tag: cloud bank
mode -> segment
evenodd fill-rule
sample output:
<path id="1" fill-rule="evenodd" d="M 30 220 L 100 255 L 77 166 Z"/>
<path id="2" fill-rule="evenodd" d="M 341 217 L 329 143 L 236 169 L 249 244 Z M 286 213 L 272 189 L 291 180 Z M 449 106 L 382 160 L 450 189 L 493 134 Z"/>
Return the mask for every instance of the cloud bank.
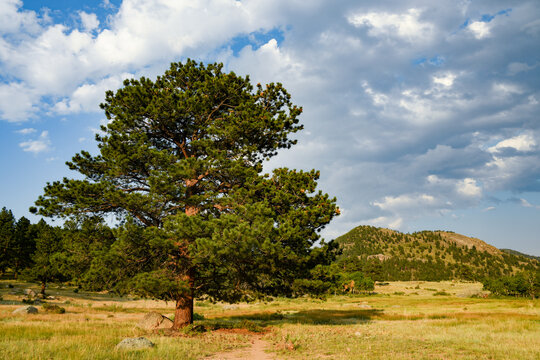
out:
<path id="1" fill-rule="evenodd" d="M 218 61 L 239 74 L 250 74 L 254 82 L 281 81 L 305 111 L 302 118 L 305 128 L 294 151 L 284 152 L 267 165 L 322 169 L 321 188 L 337 197 L 343 213 L 328 232 L 330 237 L 363 222 L 407 230 L 407 223 L 423 217 L 447 216 L 456 210 L 479 207 L 492 210 L 501 192 L 538 192 L 540 188 L 540 104 L 540 47 L 540 9 L 534 0 L 517 2 L 510 9 L 505 1 L 432 2 L 416 0 L 363 3 L 355 1 L 234 1 L 230 0 L 170 1 L 125 0 L 116 8 L 109 7 L 106 18 L 84 9 L 74 14 L 72 26 L 52 21 L 45 12 L 26 11 L 21 1 L 7 0 L 0 5 L 0 119 L 20 124 L 41 116 L 70 116 L 96 112 L 105 90 L 120 87 L 123 78 L 158 75 L 172 62 L 190 57 L 209 62 Z M 46 131 L 39 138 L 19 143 L 24 151 L 39 153 L 52 147 Z"/>

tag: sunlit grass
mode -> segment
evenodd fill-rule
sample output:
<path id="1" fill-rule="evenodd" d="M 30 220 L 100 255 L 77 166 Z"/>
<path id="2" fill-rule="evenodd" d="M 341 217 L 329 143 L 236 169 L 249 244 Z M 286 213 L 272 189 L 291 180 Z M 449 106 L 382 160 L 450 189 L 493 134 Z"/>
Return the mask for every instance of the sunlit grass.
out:
<path id="1" fill-rule="evenodd" d="M 66 308 L 66 314 L 47 314 L 38 306 L 40 313 L 36 315 L 19 316 L 11 315 L 12 311 L 21 305 L 22 296 L 3 286 L 0 290 L 3 300 L 0 304 L 0 359 L 199 359 L 226 350 L 249 345 L 249 336 L 263 336 L 270 344 L 269 349 L 277 358 L 286 359 L 540 359 L 540 301 L 520 298 L 485 299 L 467 296 L 481 293 L 481 285 L 473 283 L 457 283 L 398 282 L 376 288 L 375 293 L 355 296 L 331 296 L 325 301 L 307 298 L 297 299 L 278 299 L 274 301 L 230 306 L 221 303 L 197 302 L 194 310 L 205 318 L 197 323 L 212 329 L 242 328 L 253 333 L 215 330 L 193 336 L 171 336 L 147 333 L 134 327 L 147 311 L 156 311 L 170 316 L 173 312 L 173 304 L 168 302 L 113 297 L 106 294 L 75 292 L 71 289 L 50 288 L 49 293 L 57 298 L 49 302 Z M 145 336 L 158 346 L 149 350 L 130 352 L 115 350 L 115 345 L 125 337 Z M 433 296 L 434 292 L 445 292 L 450 295 Z M 24 284 L 15 284 L 18 288 L 29 287 Z"/>

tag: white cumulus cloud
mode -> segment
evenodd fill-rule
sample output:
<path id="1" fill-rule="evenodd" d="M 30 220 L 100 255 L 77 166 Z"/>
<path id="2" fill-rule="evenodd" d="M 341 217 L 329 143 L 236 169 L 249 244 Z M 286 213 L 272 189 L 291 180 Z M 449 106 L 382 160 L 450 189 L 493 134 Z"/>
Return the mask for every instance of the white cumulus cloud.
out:
<path id="1" fill-rule="evenodd" d="M 505 148 L 510 148 L 514 149 L 518 151 L 524 152 L 533 150 L 537 144 L 535 139 L 532 134 L 522 134 L 517 136 L 503 140 L 499 142 L 494 146 L 488 148 L 488 152 L 495 153 Z"/>
<path id="2" fill-rule="evenodd" d="M 16 132 L 24 135 L 26 135 L 31 134 L 36 132 L 37 130 L 33 128 L 24 128 L 19 130 Z"/>
<path id="3" fill-rule="evenodd" d="M 367 223 L 373 226 L 377 226 L 397 230 L 401 230 L 404 224 L 404 219 L 398 216 L 389 217 L 385 216 L 381 216 L 381 217 L 374 218 L 366 220 L 366 224 Z"/>
<path id="4" fill-rule="evenodd" d="M 34 90 L 21 83 L 9 83 L 7 84 L 0 84 L 0 118 L 12 122 L 21 122 L 33 117 L 35 113 L 39 110 L 38 105 L 37 106 L 39 97 Z"/>
<path id="5" fill-rule="evenodd" d="M 85 31 L 92 31 L 96 29 L 99 25 L 100 23 L 98 19 L 96 14 L 91 13 L 87 13 L 83 11 L 80 11 L 79 14 L 81 21 L 83 27 Z"/>
<path id="6" fill-rule="evenodd" d="M 462 195 L 469 197 L 477 197 L 482 195 L 482 189 L 477 183 L 475 179 L 469 178 L 465 178 L 457 183 L 456 186 L 457 192 L 461 194 Z"/>
<path id="7" fill-rule="evenodd" d="M 398 37 L 411 42 L 421 40 L 429 40 L 434 30 L 434 25 L 428 22 L 423 22 L 419 19 L 422 13 L 420 9 L 413 8 L 404 13 L 398 14 L 394 13 L 380 12 L 359 13 L 348 16 L 348 20 L 354 27 L 369 27 L 368 33 L 373 36 L 377 37 L 381 36 L 392 37 Z"/>
<path id="8" fill-rule="evenodd" d="M 540 206 L 538 205 L 534 205 L 527 201 L 526 199 L 521 198 L 519 199 L 521 206 L 528 208 L 531 208 L 540 209 Z"/>
<path id="9" fill-rule="evenodd" d="M 455 74 L 451 73 L 445 73 L 447 74 L 435 75 L 433 77 L 433 83 L 441 85 L 445 87 L 451 87 L 453 84 L 457 76 Z"/>
<path id="10" fill-rule="evenodd" d="M 489 37 L 491 34 L 491 26 L 489 23 L 481 21 L 477 21 L 470 23 L 467 28 L 469 29 L 469 31 L 473 34 L 476 39 L 483 39 Z"/>
<path id="11" fill-rule="evenodd" d="M 382 201 L 376 201 L 372 204 L 384 210 L 388 210 L 392 211 L 415 208 L 428 205 L 432 205 L 436 203 L 436 199 L 432 195 L 426 194 L 404 194 L 406 195 L 394 196 L 385 196 Z"/>
<path id="12" fill-rule="evenodd" d="M 19 145 L 25 152 L 30 152 L 36 154 L 49 151 L 52 149 L 50 147 L 51 143 L 49 137 L 48 131 L 43 131 L 40 135 L 38 139 L 21 142 Z"/>
<path id="13" fill-rule="evenodd" d="M 80 86 L 69 96 L 56 103 L 54 106 L 54 110 L 60 114 L 64 114 L 84 112 L 93 112 L 100 111 L 99 104 L 103 102 L 106 90 L 114 90 L 121 87 L 123 80 L 129 78 L 133 78 L 133 74 L 125 73 L 108 77 L 101 80 L 96 84 L 84 84 Z"/>

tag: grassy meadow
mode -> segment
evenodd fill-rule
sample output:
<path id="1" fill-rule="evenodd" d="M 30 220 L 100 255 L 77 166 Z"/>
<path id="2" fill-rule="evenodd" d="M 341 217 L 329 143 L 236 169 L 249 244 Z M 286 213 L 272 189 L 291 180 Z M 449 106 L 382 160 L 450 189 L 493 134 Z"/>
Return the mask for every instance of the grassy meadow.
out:
<path id="1" fill-rule="evenodd" d="M 32 288 L 38 291 L 38 285 L 3 281 L 0 284 L 0 359 L 201 359 L 239 348 L 250 346 L 252 337 L 257 336 L 266 341 L 269 355 L 278 359 L 540 359 L 540 301 L 520 298 L 483 298 L 482 285 L 477 283 L 432 282 L 393 282 L 383 286 L 376 286 L 375 294 L 344 296 L 330 296 L 327 300 L 307 299 L 277 299 L 271 302 L 233 305 L 197 301 L 194 311 L 205 318 L 195 322 L 211 330 L 199 334 L 146 333 L 134 326 L 149 310 L 172 316 L 173 304 L 169 302 L 113 297 L 106 294 L 74 292 L 72 288 L 58 288 L 51 286 L 47 292 L 56 298 L 46 302 L 66 308 L 65 314 L 46 313 L 38 304 L 39 315 L 13 315 L 12 311 L 23 305 L 23 289 Z M 117 351 L 114 346 L 125 337 L 145 336 L 157 345 L 153 349 L 136 351 Z"/>

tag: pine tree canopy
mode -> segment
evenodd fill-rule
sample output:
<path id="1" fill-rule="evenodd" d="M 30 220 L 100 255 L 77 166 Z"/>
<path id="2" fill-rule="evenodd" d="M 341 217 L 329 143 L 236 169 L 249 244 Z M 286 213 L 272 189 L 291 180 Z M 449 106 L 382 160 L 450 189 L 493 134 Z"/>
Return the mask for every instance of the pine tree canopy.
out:
<path id="1" fill-rule="evenodd" d="M 66 179 L 47 184 L 34 209 L 44 216 L 76 218 L 115 214 L 122 223 L 115 231 L 116 240 L 106 255 L 94 259 L 88 275 L 88 281 L 147 296 L 177 301 L 177 309 L 192 306 L 192 298 L 205 295 L 217 300 L 247 300 L 266 295 L 291 295 L 291 285 L 295 278 L 309 276 L 309 270 L 331 259 L 333 246 L 319 242 L 319 232 L 338 212 L 334 199 L 316 189 L 319 171 L 298 171 L 281 168 L 270 174 L 262 174 L 264 161 L 297 142 L 289 136 L 302 129 L 298 119 L 303 109 L 291 103 L 291 97 L 281 84 L 251 85 L 249 78 L 223 72 L 222 64 L 204 64 L 188 60 L 185 64 L 175 63 L 154 81 L 146 78 L 125 80 L 124 87 L 115 92 L 107 91 L 105 101 L 101 106 L 109 122 L 97 137 L 99 154 L 95 156 L 84 150 L 77 154 L 66 165 L 83 176 L 82 180 Z"/>

